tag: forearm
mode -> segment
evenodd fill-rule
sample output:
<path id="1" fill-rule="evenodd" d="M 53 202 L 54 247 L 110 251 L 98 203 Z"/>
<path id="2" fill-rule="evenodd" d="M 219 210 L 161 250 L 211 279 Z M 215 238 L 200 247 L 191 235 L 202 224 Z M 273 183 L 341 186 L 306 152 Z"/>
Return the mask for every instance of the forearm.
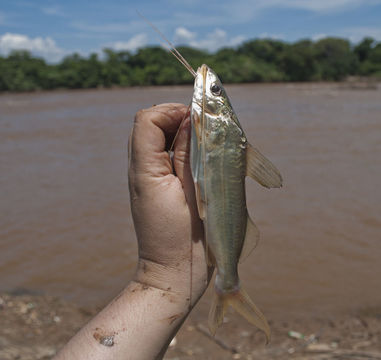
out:
<path id="1" fill-rule="evenodd" d="M 189 297 L 169 286 L 163 287 L 159 278 L 148 284 L 140 281 L 138 275 L 135 280 L 104 309 L 81 330 L 62 350 L 57 356 L 56 360 L 68 359 L 72 360 L 81 359 L 103 360 L 112 359 L 160 359 L 164 354 L 169 343 L 179 328 L 189 312 Z M 140 277 L 144 280 L 144 272 Z"/>

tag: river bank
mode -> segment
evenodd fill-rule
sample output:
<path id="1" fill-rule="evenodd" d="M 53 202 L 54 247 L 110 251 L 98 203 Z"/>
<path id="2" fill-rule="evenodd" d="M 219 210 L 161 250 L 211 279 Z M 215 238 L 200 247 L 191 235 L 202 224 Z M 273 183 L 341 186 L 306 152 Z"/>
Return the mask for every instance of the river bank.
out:
<path id="1" fill-rule="evenodd" d="M 202 359 L 294 359 L 298 360 L 307 359 L 315 360 L 338 359 L 381 359 L 381 307 L 328 319 L 311 317 L 300 319 L 293 318 L 273 321 L 269 318 L 272 330 L 272 341 L 265 347 L 263 334 L 230 311 L 224 325 L 218 332 L 215 338 L 211 338 L 207 329 L 206 318 L 201 318 L 199 313 L 192 313 L 168 349 L 165 360 Z M 52 296 L 25 294 L 25 291 L 17 291 L 13 294 L 0 293 L 0 360 L 42 360 L 51 359 L 57 352 L 100 308 L 83 307 Z"/>

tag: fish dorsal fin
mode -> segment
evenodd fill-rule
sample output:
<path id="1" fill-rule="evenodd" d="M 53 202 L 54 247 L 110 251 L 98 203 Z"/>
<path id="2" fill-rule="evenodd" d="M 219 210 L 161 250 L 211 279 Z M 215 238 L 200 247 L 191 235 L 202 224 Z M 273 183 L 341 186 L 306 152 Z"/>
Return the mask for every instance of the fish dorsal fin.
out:
<path id="1" fill-rule="evenodd" d="M 260 235 L 257 227 L 250 217 L 251 216 L 247 215 L 247 222 L 245 239 L 241 253 L 239 262 L 241 263 L 247 259 L 252 252 L 256 247 L 258 244 Z"/>
<path id="2" fill-rule="evenodd" d="M 246 175 L 252 178 L 260 184 L 265 187 L 270 188 L 278 188 L 282 186 L 282 178 L 280 173 L 274 165 L 255 148 L 249 144 L 248 145 L 246 151 Z"/>

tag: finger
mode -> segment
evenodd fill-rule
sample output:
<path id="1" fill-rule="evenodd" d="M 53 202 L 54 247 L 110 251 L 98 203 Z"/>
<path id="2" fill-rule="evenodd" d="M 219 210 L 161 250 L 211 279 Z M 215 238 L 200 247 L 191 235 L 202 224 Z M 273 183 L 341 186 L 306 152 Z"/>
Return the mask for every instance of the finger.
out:
<path id="1" fill-rule="evenodd" d="M 203 224 L 199 217 L 193 179 L 190 164 L 190 150 L 191 124 L 190 117 L 187 117 L 181 127 L 175 144 L 173 162 L 176 173 L 182 184 L 186 200 L 191 216 L 191 236 L 193 242 L 202 244 L 204 236 Z M 201 257 L 205 256 L 203 247 Z M 194 255 L 197 251 L 197 248 L 194 248 Z"/>
<path id="2" fill-rule="evenodd" d="M 171 172 L 171 167 L 168 154 L 165 152 L 166 144 L 166 140 L 175 134 L 187 110 L 186 106 L 182 104 L 170 103 L 163 104 L 139 111 L 136 115 L 131 142 L 131 166 L 140 172 L 147 173 L 156 176 L 166 175 Z"/>
<path id="3" fill-rule="evenodd" d="M 190 171 L 190 136 L 191 128 L 190 119 L 188 116 L 184 121 L 179 130 L 174 147 L 174 152 L 173 161 L 174 167 L 176 174 L 184 186 L 184 176 L 187 176 Z"/>
<path id="4" fill-rule="evenodd" d="M 178 137 L 175 145 L 174 152 L 173 162 L 176 173 L 182 184 L 186 198 L 187 202 L 190 206 L 191 211 L 195 214 L 197 214 L 197 207 L 195 197 L 194 184 L 191 172 L 190 163 L 190 148 L 191 126 L 191 122 L 189 116 L 184 122 L 179 131 Z"/>

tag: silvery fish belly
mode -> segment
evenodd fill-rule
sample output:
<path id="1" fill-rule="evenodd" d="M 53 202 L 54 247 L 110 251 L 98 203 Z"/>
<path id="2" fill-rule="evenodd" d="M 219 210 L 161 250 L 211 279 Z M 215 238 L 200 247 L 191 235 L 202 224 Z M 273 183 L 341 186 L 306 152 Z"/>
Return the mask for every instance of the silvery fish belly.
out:
<path id="1" fill-rule="evenodd" d="M 215 293 L 209 316 L 209 327 L 212 334 L 216 332 L 217 327 L 221 325 L 226 309 L 230 304 L 250 322 L 263 330 L 268 341 L 270 337 L 270 329 L 264 316 L 251 300 L 241 286 L 238 274 L 238 262 L 247 256 L 254 249 L 259 237 L 259 232 L 247 213 L 245 190 L 245 175 L 249 176 L 268 188 L 281 186 L 282 179 L 277 169 L 256 149 L 249 144 L 222 85 L 214 71 L 203 64 L 197 71 L 191 108 L 192 133 L 191 138 L 191 167 L 199 215 L 204 223 L 207 259 L 208 263 L 212 263 L 216 266 Z"/>

